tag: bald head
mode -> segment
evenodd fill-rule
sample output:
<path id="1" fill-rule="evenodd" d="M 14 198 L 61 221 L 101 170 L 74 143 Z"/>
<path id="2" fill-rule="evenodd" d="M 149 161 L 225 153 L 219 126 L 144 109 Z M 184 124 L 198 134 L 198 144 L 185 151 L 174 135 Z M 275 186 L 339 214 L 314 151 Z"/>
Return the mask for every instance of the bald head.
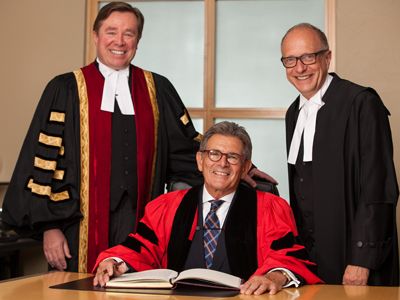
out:
<path id="1" fill-rule="evenodd" d="M 303 23 L 295 26 L 289 29 L 283 38 L 281 43 L 282 61 L 284 64 L 287 78 L 298 91 L 308 100 L 315 95 L 325 82 L 327 76 L 331 58 L 331 54 L 325 34 L 320 30 L 311 24 Z"/>

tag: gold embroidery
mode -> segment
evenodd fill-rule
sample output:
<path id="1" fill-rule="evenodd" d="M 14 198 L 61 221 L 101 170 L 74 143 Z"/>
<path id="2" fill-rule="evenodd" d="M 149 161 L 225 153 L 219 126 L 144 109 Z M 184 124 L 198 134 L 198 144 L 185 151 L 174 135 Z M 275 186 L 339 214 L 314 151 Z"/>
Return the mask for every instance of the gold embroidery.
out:
<path id="1" fill-rule="evenodd" d="M 156 96 L 156 92 L 154 80 L 152 73 L 148 71 L 143 70 L 147 85 L 149 94 L 150 100 L 152 107 L 154 119 L 154 150 L 152 168 L 151 183 L 150 187 L 152 188 L 153 187 L 155 172 L 156 157 L 157 153 L 158 133 L 159 113 L 157 101 Z"/>
<path id="2" fill-rule="evenodd" d="M 180 118 L 180 119 L 183 124 L 184 125 L 186 126 L 189 122 L 189 117 L 186 110 L 185 111 L 185 112 L 183 116 L 181 117 Z"/>
<path id="3" fill-rule="evenodd" d="M 194 139 L 196 141 L 201 142 L 203 138 L 203 135 L 199 133 Z"/>
<path id="4" fill-rule="evenodd" d="M 47 135 L 43 133 L 40 133 L 39 136 L 39 142 L 46 145 L 51 146 L 61 147 L 62 143 L 62 138 L 53 136 Z"/>
<path id="5" fill-rule="evenodd" d="M 57 193 L 52 193 L 52 191 L 51 186 L 44 185 L 38 184 L 33 181 L 33 179 L 30 179 L 27 186 L 33 193 L 40 195 L 49 197 L 51 201 L 60 201 L 69 199 L 69 195 L 68 191 L 65 191 Z"/>
<path id="6" fill-rule="evenodd" d="M 68 191 L 65 191 L 57 193 L 53 193 L 50 195 L 50 199 L 53 201 L 60 201 L 69 199 L 69 195 Z"/>
<path id="7" fill-rule="evenodd" d="M 65 172 L 64 170 L 55 170 L 53 177 L 55 179 L 59 180 L 63 180 Z"/>
<path id="8" fill-rule="evenodd" d="M 80 222 L 79 253 L 78 271 L 84 273 L 88 272 L 87 268 L 88 236 L 89 206 L 89 123 L 88 98 L 86 84 L 82 71 L 80 69 L 73 72 L 76 78 L 78 89 L 80 108 L 80 122 L 81 166 L 80 198 L 80 205 L 83 216 Z"/>
<path id="9" fill-rule="evenodd" d="M 64 146 L 61 146 L 59 151 L 59 155 L 62 156 L 64 155 L 65 151 L 65 150 Z"/>
<path id="10" fill-rule="evenodd" d="M 45 170 L 56 170 L 57 163 L 56 161 L 48 160 L 43 159 L 38 157 L 35 157 L 34 160 L 34 166 Z"/>
<path id="11" fill-rule="evenodd" d="M 65 113 L 55 112 L 51 112 L 50 115 L 49 121 L 61 122 L 64 123 L 65 121 Z"/>

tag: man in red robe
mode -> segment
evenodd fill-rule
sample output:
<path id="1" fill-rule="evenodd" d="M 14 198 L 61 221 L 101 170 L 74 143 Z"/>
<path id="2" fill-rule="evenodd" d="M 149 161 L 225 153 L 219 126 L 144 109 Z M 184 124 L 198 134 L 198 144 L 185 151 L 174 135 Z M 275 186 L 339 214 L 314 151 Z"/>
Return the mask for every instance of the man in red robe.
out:
<path id="1" fill-rule="evenodd" d="M 254 190 L 240 184 L 240 180 L 248 171 L 251 166 L 251 140 L 244 128 L 232 122 L 221 122 L 211 127 L 205 134 L 196 157 L 198 167 L 204 177 L 204 184 L 187 190 L 168 193 L 150 202 L 146 207 L 144 216 L 139 223 L 137 232 L 129 235 L 125 242 L 101 253 L 95 266 L 96 274 L 94 284 L 104 286 L 111 276 L 118 276 L 128 271 L 140 271 L 159 268 L 169 268 L 179 272 L 190 268 L 208 268 L 229 273 L 247 280 L 241 287 L 241 292 L 245 294 L 261 294 L 267 292 L 273 294 L 287 286 L 298 286 L 302 283 L 318 283 L 322 281 L 308 269 L 314 265 L 306 259 L 304 247 L 295 243 L 297 232 L 291 210 L 286 201 L 272 194 Z M 216 212 L 217 217 L 213 224 L 218 224 L 217 229 L 210 229 L 209 220 L 213 203 L 220 202 Z M 209 240 L 208 231 L 219 230 L 218 234 Z M 216 240 L 215 245 L 210 240 Z"/>

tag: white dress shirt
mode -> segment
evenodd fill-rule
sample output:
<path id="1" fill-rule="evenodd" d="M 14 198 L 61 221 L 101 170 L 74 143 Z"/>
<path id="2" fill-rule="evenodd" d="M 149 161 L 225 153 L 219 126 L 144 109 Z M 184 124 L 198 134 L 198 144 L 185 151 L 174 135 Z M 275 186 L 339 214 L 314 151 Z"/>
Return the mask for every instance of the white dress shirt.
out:
<path id="1" fill-rule="evenodd" d="M 202 201 L 203 205 L 203 224 L 205 223 L 205 219 L 209 211 L 210 211 L 211 205 L 210 201 L 213 200 L 222 200 L 224 201 L 221 205 L 216 212 L 218 218 L 220 223 L 220 228 L 222 228 L 228 212 L 230 206 L 232 202 L 232 200 L 235 194 L 235 192 L 233 192 L 218 199 L 213 198 L 208 192 L 204 184 L 203 186 L 203 197 Z"/>
<path id="2" fill-rule="evenodd" d="M 316 94 L 308 100 L 301 94 L 300 97 L 299 110 L 300 110 L 295 129 L 293 135 L 290 147 L 288 158 L 288 163 L 295 164 L 297 159 L 298 154 L 301 142 L 302 134 L 303 136 L 303 144 L 304 148 L 303 161 L 308 162 L 312 161 L 312 157 L 313 143 L 316 127 L 316 120 L 318 111 L 324 104 L 322 98 L 329 86 L 333 78 L 329 73 L 326 79 L 320 90 L 318 90 Z"/>

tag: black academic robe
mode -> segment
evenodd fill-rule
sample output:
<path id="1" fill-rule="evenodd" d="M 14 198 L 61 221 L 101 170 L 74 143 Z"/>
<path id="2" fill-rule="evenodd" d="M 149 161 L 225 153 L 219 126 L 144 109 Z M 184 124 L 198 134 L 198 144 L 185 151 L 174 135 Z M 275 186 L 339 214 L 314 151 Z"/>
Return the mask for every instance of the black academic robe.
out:
<path id="1" fill-rule="evenodd" d="M 3 205 L 3 221 L 17 229 L 20 233 L 40 236 L 45 229 L 60 228 L 67 237 L 70 248 L 75 259 L 79 256 L 79 271 L 86 271 L 92 269 L 94 261 L 89 262 L 87 249 L 82 251 L 81 246 L 103 237 L 106 233 L 100 230 L 94 230 L 92 235 L 87 233 L 94 228 L 87 221 L 93 205 L 83 205 L 82 200 L 85 194 L 101 196 L 102 202 L 96 204 L 100 209 L 109 205 L 109 194 L 101 195 L 105 185 L 94 182 L 91 172 L 87 181 L 82 181 L 83 174 L 93 171 L 93 164 L 97 165 L 98 174 L 110 172 L 110 167 L 98 166 L 101 160 L 111 159 L 109 150 L 102 152 L 104 148 L 110 149 L 111 145 L 91 144 L 94 132 L 97 138 L 102 138 L 101 134 L 110 132 L 110 121 L 107 126 L 98 122 L 95 129 L 91 125 L 92 119 L 109 113 L 94 110 L 91 103 L 94 97 L 97 104 L 103 88 L 104 80 L 96 67 L 92 64 L 77 71 L 58 76 L 49 82 L 40 100 L 23 145 Z M 171 83 L 163 76 L 131 66 L 131 72 L 136 72 L 131 84 L 135 113 L 136 127 L 138 139 L 142 124 L 137 123 L 144 105 L 143 101 L 147 101 L 147 113 L 152 117 L 142 121 L 151 123 L 143 125 L 145 132 L 140 132 L 142 142 L 155 144 L 151 148 L 150 159 L 148 153 L 143 153 L 143 144 L 138 145 L 138 165 L 147 160 L 150 167 L 144 171 L 149 175 L 147 180 L 141 180 L 142 172 L 138 172 L 138 190 L 147 191 L 138 198 L 138 219 L 142 216 L 145 204 L 151 199 L 163 193 L 165 184 L 171 181 L 183 181 L 192 185 L 202 181 L 195 162 L 195 154 L 199 145 L 200 136 L 195 129 L 185 107 Z M 100 160 L 88 163 L 94 152 L 107 153 L 107 157 L 98 156 Z M 94 249 L 91 256 L 95 259 L 100 251 L 105 249 L 110 245 L 102 245 Z M 139 87 L 146 99 L 134 99 Z M 123 222 L 132 222 L 135 218 L 127 217 Z M 136 84 L 139 75 L 142 81 L 141 85 Z M 82 104 L 85 100 L 89 103 L 86 107 Z M 88 148 L 84 155 L 84 143 Z M 109 186 L 109 179 L 104 183 Z M 77 271 L 76 267 L 69 270 Z M 81 226 L 86 222 L 86 227 Z"/>
<path id="2" fill-rule="evenodd" d="M 314 249 L 319 276 L 328 283 L 341 284 L 346 265 L 355 265 L 370 268 L 369 285 L 399 285 L 399 275 L 398 248 L 396 225 L 396 207 L 398 196 L 398 186 L 393 161 L 393 151 L 391 133 L 388 118 L 389 113 L 376 92 L 372 89 L 359 86 L 332 74 L 334 77 L 322 100 L 326 104 L 318 111 L 313 146 L 312 181 L 308 187 L 312 192 L 312 208 Z M 299 208 L 302 200 L 297 198 L 294 191 L 294 166 L 289 164 L 289 175 L 290 197 L 300 235 L 302 238 L 302 216 Z M 286 116 L 286 130 L 287 150 L 289 150 L 298 114 L 299 98 L 297 98 L 288 109 Z"/>

